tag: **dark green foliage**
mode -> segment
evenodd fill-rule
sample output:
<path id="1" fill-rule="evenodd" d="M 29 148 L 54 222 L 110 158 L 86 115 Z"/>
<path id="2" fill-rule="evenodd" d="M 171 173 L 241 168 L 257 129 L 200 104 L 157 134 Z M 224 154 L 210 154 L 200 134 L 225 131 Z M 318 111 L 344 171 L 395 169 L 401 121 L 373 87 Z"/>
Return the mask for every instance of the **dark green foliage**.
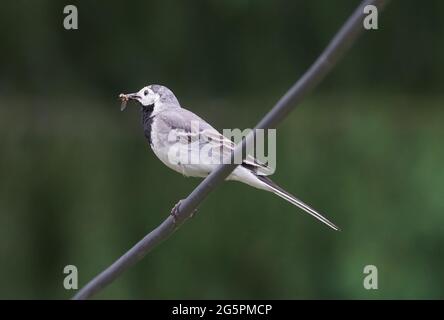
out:
<path id="1" fill-rule="evenodd" d="M 166 168 L 155 158 L 144 139 L 137 110 L 131 104 L 126 113 L 120 113 L 117 95 L 123 91 L 133 91 L 153 82 L 170 86 L 183 104 L 219 128 L 252 127 L 312 62 L 356 5 L 356 1 L 276 1 L 79 1 L 79 31 L 63 30 L 63 1 L 18 1 L 3 2 L 0 22 L 0 298 L 69 298 L 74 294 L 63 289 L 63 267 L 69 263 L 78 266 L 81 286 L 101 271 L 165 218 L 172 206 L 195 187 L 199 179 L 186 179 Z M 278 169 L 273 180 L 329 216 L 344 231 L 334 232 L 273 195 L 232 182 L 225 184 L 204 202 L 195 218 L 97 297 L 102 298 L 444 298 L 443 228 L 444 222 L 444 168 L 442 92 L 444 76 L 443 2 L 394 1 L 380 17 L 380 30 L 366 33 L 320 87 L 278 129 Z M 363 290 L 363 267 L 369 263 L 379 267 L 379 291 Z"/>

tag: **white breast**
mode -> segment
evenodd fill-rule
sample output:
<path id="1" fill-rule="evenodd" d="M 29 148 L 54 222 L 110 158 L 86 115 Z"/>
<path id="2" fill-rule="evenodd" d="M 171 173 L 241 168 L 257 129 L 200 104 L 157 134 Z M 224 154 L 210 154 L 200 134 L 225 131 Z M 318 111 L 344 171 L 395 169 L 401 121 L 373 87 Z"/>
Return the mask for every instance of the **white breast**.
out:
<path id="1" fill-rule="evenodd" d="M 193 163 L 190 161 L 182 161 L 173 155 L 182 154 L 188 154 L 190 158 L 186 157 L 191 160 L 192 154 L 196 154 L 198 159 L 199 147 L 197 143 L 196 148 L 186 144 L 176 143 L 174 139 L 169 140 L 168 135 L 171 134 L 175 138 L 174 131 L 176 129 L 167 128 L 163 122 L 155 117 L 154 118 L 151 129 L 151 147 L 156 156 L 167 166 L 175 171 L 187 176 L 196 177 L 206 177 L 217 165 L 208 165 L 201 163 Z M 177 149 L 181 147 L 181 151 Z"/>

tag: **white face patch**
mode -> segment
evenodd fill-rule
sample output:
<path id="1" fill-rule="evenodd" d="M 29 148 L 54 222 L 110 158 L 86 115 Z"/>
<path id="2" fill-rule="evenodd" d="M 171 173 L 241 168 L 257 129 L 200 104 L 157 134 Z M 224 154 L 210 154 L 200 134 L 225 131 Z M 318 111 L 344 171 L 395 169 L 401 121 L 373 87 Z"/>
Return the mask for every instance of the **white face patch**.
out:
<path id="1" fill-rule="evenodd" d="M 149 86 L 146 86 L 139 91 L 138 94 L 140 98 L 140 103 L 145 106 L 151 105 L 156 103 L 159 99 L 160 97 L 156 92 L 155 94 Z"/>

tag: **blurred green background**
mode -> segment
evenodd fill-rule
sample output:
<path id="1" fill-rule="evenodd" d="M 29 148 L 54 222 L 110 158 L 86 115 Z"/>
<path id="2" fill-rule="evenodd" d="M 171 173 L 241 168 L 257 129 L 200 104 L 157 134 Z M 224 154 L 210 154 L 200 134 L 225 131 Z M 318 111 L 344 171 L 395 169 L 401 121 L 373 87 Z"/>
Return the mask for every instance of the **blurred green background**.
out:
<path id="1" fill-rule="evenodd" d="M 150 150 L 141 131 L 138 109 L 131 105 L 126 113 L 120 113 L 117 93 L 137 90 L 150 83 L 165 84 L 175 92 L 181 103 L 221 129 L 252 127 L 315 59 L 359 1 L 253 1 L 241 0 L 219 1 L 16 1 L 1 3 L 0 22 L 0 298 L 37 298 L 66 299 L 75 292 L 63 289 L 63 266 L 71 264 L 78 266 L 80 287 L 101 271 L 167 217 L 172 206 L 196 187 L 199 179 L 186 179 L 162 165 Z M 96 297 L 101 298 L 213 298 L 289 299 L 298 298 L 444 298 L 444 200 L 443 95 L 444 79 L 444 1 L 417 1 L 393 1 L 379 17 L 379 31 L 367 31 L 325 81 L 279 126 L 275 181 L 327 215 L 343 229 L 335 233 L 276 196 L 233 182 L 224 184 L 201 205 L 199 214 L 170 238 Z M 68 31 L 63 28 L 63 6 L 76 3 L 79 11 L 79 30 Z M 379 290 L 363 289 L 364 265 L 377 265 L 379 273 Z"/>

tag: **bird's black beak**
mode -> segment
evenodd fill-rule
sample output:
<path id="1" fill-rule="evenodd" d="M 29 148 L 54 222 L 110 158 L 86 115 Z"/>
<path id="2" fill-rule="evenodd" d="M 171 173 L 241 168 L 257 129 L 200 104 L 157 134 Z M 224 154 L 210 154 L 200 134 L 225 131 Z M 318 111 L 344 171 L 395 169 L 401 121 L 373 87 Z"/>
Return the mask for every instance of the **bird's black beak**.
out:
<path id="1" fill-rule="evenodd" d="M 121 104 L 121 111 L 124 111 L 126 107 L 128 101 L 130 100 L 134 100 L 139 101 L 140 97 L 137 93 L 131 93 L 127 94 L 120 94 L 119 97 L 122 103 Z"/>
<path id="2" fill-rule="evenodd" d="M 140 99 L 140 95 L 139 97 L 138 93 L 129 93 L 131 94 L 126 94 L 126 97 L 129 99 L 134 100 L 138 100 Z"/>

